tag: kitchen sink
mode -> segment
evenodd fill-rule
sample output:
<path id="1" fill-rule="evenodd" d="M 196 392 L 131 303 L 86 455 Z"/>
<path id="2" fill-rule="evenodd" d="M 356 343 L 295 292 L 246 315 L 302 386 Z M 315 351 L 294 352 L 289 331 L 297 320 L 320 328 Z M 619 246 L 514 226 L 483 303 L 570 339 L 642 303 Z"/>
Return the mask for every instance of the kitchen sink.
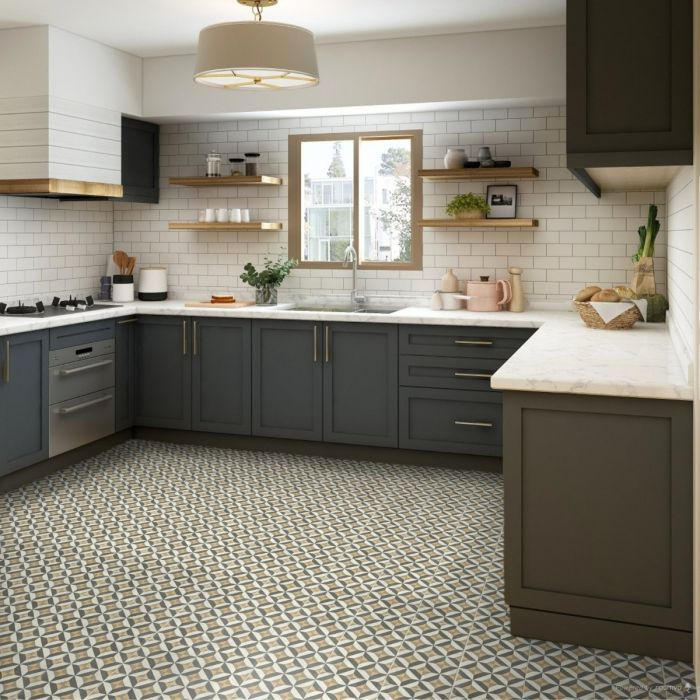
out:
<path id="1" fill-rule="evenodd" d="M 365 314 L 369 313 L 386 314 L 390 314 L 400 310 L 400 308 L 374 307 L 363 307 L 357 308 L 350 306 L 335 306 L 313 305 L 298 305 L 288 310 L 297 311 L 313 311 L 320 312 L 343 313 L 350 313 Z"/>

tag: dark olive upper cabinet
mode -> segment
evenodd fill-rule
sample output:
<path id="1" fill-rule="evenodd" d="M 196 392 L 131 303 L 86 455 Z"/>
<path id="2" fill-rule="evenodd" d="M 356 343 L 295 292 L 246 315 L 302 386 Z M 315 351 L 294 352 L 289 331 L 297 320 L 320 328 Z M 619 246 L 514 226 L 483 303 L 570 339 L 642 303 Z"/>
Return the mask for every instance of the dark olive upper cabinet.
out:
<path id="1" fill-rule="evenodd" d="M 251 434 L 251 324 L 249 320 L 199 317 L 192 320 L 192 430 L 234 434 Z"/>
<path id="2" fill-rule="evenodd" d="M 120 201 L 151 203 L 159 203 L 159 125 L 154 123 L 122 117 L 122 176 L 123 196 Z"/>
<path id="3" fill-rule="evenodd" d="M 136 326 L 138 322 L 137 316 L 132 318 L 121 319 L 116 322 L 115 341 L 115 359 L 116 363 L 115 374 L 115 428 L 117 432 L 133 427 L 135 403 L 134 395 L 135 389 L 135 359 L 137 332 Z"/>
<path id="4" fill-rule="evenodd" d="M 191 361 L 190 354 L 191 332 L 191 320 L 178 317 L 153 316 L 141 316 L 138 323 L 137 338 L 135 350 L 135 424 L 140 426 L 181 429 L 191 429 Z"/>
<path id="5" fill-rule="evenodd" d="M 48 436 L 49 384 L 48 369 L 49 335 L 47 330 L 0 337 L 0 476 L 4 475 L 48 458 Z"/>
<path id="6" fill-rule="evenodd" d="M 384 324 L 328 323 L 324 325 L 324 428 L 323 441 L 386 447 L 398 447 L 398 335 L 396 326 Z"/>
<path id="7" fill-rule="evenodd" d="M 567 0 L 567 165 L 572 170 L 596 167 L 674 165 L 692 163 L 693 124 L 692 93 L 692 0 Z"/>
<path id="8" fill-rule="evenodd" d="M 322 352 L 322 338 L 323 324 L 319 322 L 291 321 L 257 321 L 253 323 L 252 348 L 252 434 L 261 436 L 320 441 L 323 436 L 323 404 L 322 387 L 323 375 Z"/>

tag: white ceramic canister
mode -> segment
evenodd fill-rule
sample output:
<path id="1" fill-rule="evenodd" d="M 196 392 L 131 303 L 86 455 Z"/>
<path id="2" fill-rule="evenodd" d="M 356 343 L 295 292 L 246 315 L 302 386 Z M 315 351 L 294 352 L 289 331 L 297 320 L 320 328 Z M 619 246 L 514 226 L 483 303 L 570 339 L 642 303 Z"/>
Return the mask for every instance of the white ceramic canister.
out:
<path id="1" fill-rule="evenodd" d="M 216 221 L 219 223 L 227 223 L 229 220 L 229 212 L 227 208 L 218 208 L 216 211 Z"/>
<path id="2" fill-rule="evenodd" d="M 230 222 L 237 223 L 241 222 L 241 208 L 231 208 L 229 211 L 229 218 Z"/>
<path id="3" fill-rule="evenodd" d="M 139 277 L 139 287 L 138 298 L 142 301 L 162 301 L 167 299 L 167 268 L 162 266 L 149 266 L 140 268 Z"/>
<path id="4" fill-rule="evenodd" d="M 463 168 L 467 158 L 466 153 L 464 148 L 449 148 L 444 158 L 444 164 L 446 169 L 458 169 Z"/>

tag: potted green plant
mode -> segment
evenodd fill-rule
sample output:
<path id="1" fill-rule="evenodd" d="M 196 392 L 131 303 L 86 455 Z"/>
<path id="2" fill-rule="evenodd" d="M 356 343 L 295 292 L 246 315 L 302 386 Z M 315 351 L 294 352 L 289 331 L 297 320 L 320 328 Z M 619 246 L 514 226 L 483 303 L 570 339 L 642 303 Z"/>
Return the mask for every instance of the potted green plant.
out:
<path id="1" fill-rule="evenodd" d="M 256 292 L 256 305 L 277 305 L 277 290 L 284 280 L 298 264 L 297 260 L 275 261 L 265 258 L 263 270 L 258 271 L 252 263 L 248 262 L 244 267 L 244 273 L 239 276 L 241 280 L 255 288 Z"/>
<path id="2" fill-rule="evenodd" d="M 452 217 L 459 218 L 484 218 L 490 211 L 490 207 L 484 197 L 470 192 L 470 193 L 457 195 L 447 204 L 447 214 Z"/>

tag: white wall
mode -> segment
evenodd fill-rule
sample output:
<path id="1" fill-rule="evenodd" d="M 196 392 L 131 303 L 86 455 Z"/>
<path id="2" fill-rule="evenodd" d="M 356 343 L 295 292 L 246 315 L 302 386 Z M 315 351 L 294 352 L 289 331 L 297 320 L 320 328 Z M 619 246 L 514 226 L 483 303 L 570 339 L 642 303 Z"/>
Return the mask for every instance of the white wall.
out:
<path id="1" fill-rule="evenodd" d="M 694 360 L 695 316 L 695 287 L 696 251 L 697 247 L 695 229 L 696 220 L 695 201 L 695 179 L 693 166 L 687 166 L 682 168 L 667 189 L 667 248 L 668 296 L 671 309 L 669 317 L 670 327 L 679 355 L 688 365 L 692 365 Z"/>
<path id="2" fill-rule="evenodd" d="M 318 87 L 289 91 L 258 93 L 217 90 L 197 85 L 192 79 L 195 59 L 193 55 L 144 59 L 144 118 L 188 119 L 275 110 L 324 109 L 438 102 L 508 100 L 511 105 L 525 99 L 527 104 L 561 104 L 565 97 L 565 39 L 563 26 L 543 28 L 318 45 L 317 49 L 321 81 Z"/>
<path id="3" fill-rule="evenodd" d="M 19 98 L 49 95 L 48 46 L 49 27 L 45 26 L 32 27 L 0 30 L 0 87 L 0 98 Z"/>
<path id="4" fill-rule="evenodd" d="M 50 79 L 48 95 L 127 115 L 139 116 L 142 112 L 142 59 L 127 53 L 54 27 L 49 27 L 49 44 L 48 67 Z"/>
<path id="5" fill-rule="evenodd" d="M 254 150 L 262 153 L 261 172 L 288 177 L 288 135 L 301 133 L 420 129 L 424 130 L 424 168 L 440 167 L 447 146 L 464 145 L 473 157 L 482 143 L 492 146 L 497 157 L 510 158 L 514 165 L 531 165 L 540 169 L 540 179 L 518 181 L 518 215 L 539 218 L 540 226 L 533 230 L 424 230 L 424 270 L 407 272 L 359 271 L 359 283 L 371 295 L 430 296 L 448 266 L 463 280 L 485 275 L 507 277 L 508 265 L 524 267 L 523 286 L 531 301 L 565 301 L 586 284 L 629 284 L 634 269 L 630 258 L 637 249 L 637 227 L 645 222 L 648 203 L 657 202 L 663 229 L 655 251 L 660 291 L 665 289 L 665 192 L 612 192 L 597 200 L 565 169 L 565 108 L 557 106 L 486 110 L 422 112 L 163 125 L 161 133 L 161 200 L 159 205 L 115 203 L 115 245 L 137 255 L 140 262 L 165 264 L 169 267 L 171 294 L 188 299 L 207 298 L 212 291 L 232 291 L 250 297 L 252 292 L 238 280 L 245 262 L 261 263 L 264 257 L 286 253 L 288 211 L 287 188 L 186 188 L 168 185 L 167 177 L 204 174 L 205 154 L 214 147 L 227 157 Z M 223 207 L 250 207 L 252 218 L 282 221 L 285 227 L 281 232 L 216 232 L 168 231 L 168 221 L 196 221 L 198 208 Z M 352 273 L 344 270 L 295 270 L 282 288 L 282 297 L 349 293 Z M 424 217 L 444 217 L 446 203 L 456 192 L 484 192 L 487 183 L 425 183 L 424 188 Z"/>

